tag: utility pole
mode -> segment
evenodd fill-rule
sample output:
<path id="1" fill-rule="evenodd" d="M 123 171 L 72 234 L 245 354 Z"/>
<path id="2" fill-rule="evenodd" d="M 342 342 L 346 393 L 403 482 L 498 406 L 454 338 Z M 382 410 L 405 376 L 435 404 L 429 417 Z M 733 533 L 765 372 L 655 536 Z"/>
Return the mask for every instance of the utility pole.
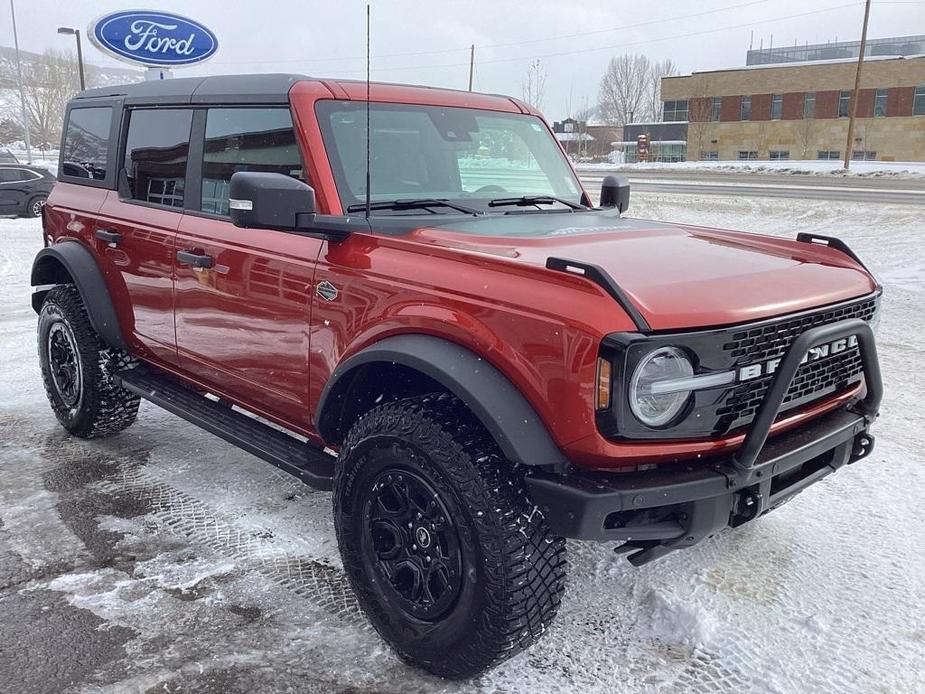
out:
<path id="1" fill-rule="evenodd" d="M 28 117 L 25 102 L 21 64 L 15 15 L 14 0 L 10 0 L 10 7 L 12 22 L 17 70 L 17 76 L 21 107 L 21 112 L 24 134 L 24 140 L 26 151 L 27 163 L 32 164 Z"/>
<path id="2" fill-rule="evenodd" d="M 470 62 L 469 67 L 468 90 L 470 92 L 472 92 L 473 88 L 474 58 L 474 43 L 470 47 Z"/>
<path id="3" fill-rule="evenodd" d="M 871 0 L 866 0 L 862 31 L 859 56 L 856 70 L 855 83 L 851 101 L 845 154 L 844 161 L 844 169 L 849 169 L 853 147 L 854 128 L 860 87 L 861 75 L 865 54 L 869 17 L 871 5 Z"/>

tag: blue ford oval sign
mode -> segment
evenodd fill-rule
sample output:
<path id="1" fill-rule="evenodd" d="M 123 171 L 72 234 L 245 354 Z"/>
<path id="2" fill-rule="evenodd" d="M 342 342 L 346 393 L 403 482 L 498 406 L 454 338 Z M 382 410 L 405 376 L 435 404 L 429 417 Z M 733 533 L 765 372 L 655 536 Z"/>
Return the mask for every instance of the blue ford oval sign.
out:
<path id="1" fill-rule="evenodd" d="M 211 57 L 218 49 L 218 40 L 209 29 L 195 21 L 172 13 L 140 10 L 119 11 L 102 17 L 92 22 L 88 33 L 94 44 L 102 50 L 119 59 L 150 67 L 178 67 L 200 63 Z"/>

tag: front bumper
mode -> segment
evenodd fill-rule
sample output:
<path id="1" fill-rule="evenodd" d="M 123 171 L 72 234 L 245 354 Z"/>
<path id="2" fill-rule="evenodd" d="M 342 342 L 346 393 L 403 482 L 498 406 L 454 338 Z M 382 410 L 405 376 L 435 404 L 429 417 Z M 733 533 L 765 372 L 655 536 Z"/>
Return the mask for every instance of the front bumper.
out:
<path id="1" fill-rule="evenodd" d="M 569 538 L 624 542 L 622 549 L 633 552 L 628 559 L 637 566 L 677 549 L 688 547 L 726 527 L 739 525 L 762 515 L 834 471 L 869 455 L 875 442 L 868 432 L 878 411 L 883 391 L 873 334 L 868 324 L 856 318 L 810 329 L 794 341 L 780 365 L 740 449 L 730 457 L 707 463 L 665 466 L 643 472 L 623 473 L 574 472 L 566 475 L 535 471 L 524 478 L 529 491 L 553 532 Z M 862 355 L 867 393 L 864 399 L 769 441 L 768 434 L 804 354 L 812 345 L 856 334 Z"/>

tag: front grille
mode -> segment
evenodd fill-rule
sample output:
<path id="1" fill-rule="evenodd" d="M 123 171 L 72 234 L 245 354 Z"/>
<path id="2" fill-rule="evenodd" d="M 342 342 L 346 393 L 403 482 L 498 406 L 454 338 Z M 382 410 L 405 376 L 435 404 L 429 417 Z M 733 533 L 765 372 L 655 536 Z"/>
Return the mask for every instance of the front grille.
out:
<path id="1" fill-rule="evenodd" d="M 794 339 L 808 329 L 850 318 L 859 318 L 870 322 L 876 314 L 878 299 L 874 297 L 859 302 L 751 328 L 744 328 L 733 333 L 730 340 L 723 345 L 723 349 L 735 362 L 736 366 L 760 363 L 783 356 Z M 785 397 L 781 412 L 793 409 L 830 395 L 842 392 L 862 379 L 862 365 L 858 346 L 803 365 L 798 371 Z M 727 391 L 724 400 L 716 410 L 717 417 L 715 434 L 720 435 L 750 423 L 754 417 L 774 376 L 769 375 L 739 385 Z"/>

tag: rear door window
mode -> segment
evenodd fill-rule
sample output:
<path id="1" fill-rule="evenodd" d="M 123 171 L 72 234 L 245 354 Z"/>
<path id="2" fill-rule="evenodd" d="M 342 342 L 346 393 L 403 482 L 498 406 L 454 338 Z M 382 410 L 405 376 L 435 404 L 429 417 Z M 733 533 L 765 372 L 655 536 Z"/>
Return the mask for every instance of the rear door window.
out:
<path id="1" fill-rule="evenodd" d="M 208 213 L 227 216 L 229 212 L 228 200 L 231 175 L 239 171 L 276 172 L 304 180 L 301 157 L 288 108 L 209 108 L 206 118 L 205 137 L 202 168 L 201 211 Z"/>
<path id="2" fill-rule="evenodd" d="M 182 209 L 184 205 L 186 168 L 188 160 L 192 113 L 191 109 L 135 109 L 130 111 L 123 166 L 127 183 L 122 196 L 146 203 Z"/>
<path id="3" fill-rule="evenodd" d="M 61 174 L 77 179 L 85 179 L 89 181 L 102 181 L 107 178 L 109 143 L 112 114 L 112 107 L 100 107 L 76 108 L 70 110 L 61 156 Z"/>

